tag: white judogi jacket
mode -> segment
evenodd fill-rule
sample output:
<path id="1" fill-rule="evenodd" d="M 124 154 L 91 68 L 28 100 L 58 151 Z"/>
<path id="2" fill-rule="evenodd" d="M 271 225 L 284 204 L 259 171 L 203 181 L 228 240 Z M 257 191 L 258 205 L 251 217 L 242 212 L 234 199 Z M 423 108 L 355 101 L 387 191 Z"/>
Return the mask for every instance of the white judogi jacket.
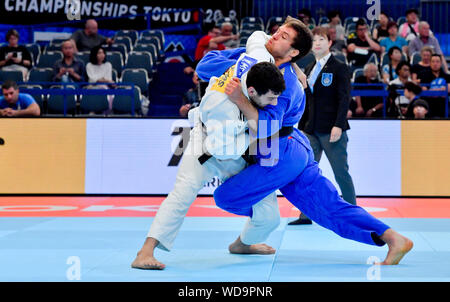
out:
<path id="1" fill-rule="evenodd" d="M 224 92 L 226 85 L 234 76 L 241 79 L 242 91 L 247 98 L 248 96 L 246 83 L 247 73 L 254 64 L 261 62 L 270 62 L 274 63 L 275 60 L 265 47 L 266 43 L 270 37 L 260 30 L 252 34 L 247 41 L 246 52 L 242 54 L 235 64 L 231 67 L 220 77 L 212 77 L 200 104 L 198 108 L 191 110 L 193 115 L 198 115 L 199 120 L 203 123 L 206 129 L 206 137 L 204 141 L 204 149 L 219 160 L 236 159 L 240 157 L 247 149 L 249 145 L 249 137 L 247 131 L 247 121 L 235 104 L 230 101 Z"/>

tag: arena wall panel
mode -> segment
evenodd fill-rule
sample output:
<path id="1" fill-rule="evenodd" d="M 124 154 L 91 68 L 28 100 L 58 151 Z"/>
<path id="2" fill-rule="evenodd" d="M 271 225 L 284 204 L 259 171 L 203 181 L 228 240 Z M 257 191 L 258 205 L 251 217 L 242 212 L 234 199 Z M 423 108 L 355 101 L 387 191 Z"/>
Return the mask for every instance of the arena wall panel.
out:
<path id="1" fill-rule="evenodd" d="M 180 141 L 187 142 L 190 125 L 186 119 L 120 119 L 114 118 L 66 119 L 22 119 L 0 119 L 0 137 L 4 142 L 0 147 L 0 193 L 7 194 L 167 194 L 172 190 L 181 157 Z M 450 196 L 448 181 L 450 177 L 450 121 L 350 120 L 348 151 L 349 165 L 357 195 L 365 196 Z M 320 166 L 324 174 L 338 187 L 325 154 L 323 154 Z M 201 190 L 200 194 L 211 194 L 220 183 L 218 179 L 214 179 Z"/>

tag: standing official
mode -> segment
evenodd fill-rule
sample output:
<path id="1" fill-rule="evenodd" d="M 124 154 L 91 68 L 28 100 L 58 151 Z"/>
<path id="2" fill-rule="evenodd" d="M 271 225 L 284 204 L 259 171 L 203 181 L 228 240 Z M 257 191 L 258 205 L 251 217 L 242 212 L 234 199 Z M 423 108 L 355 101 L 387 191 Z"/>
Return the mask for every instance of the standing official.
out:
<path id="1" fill-rule="evenodd" d="M 305 90 L 307 104 L 305 112 L 299 124 L 299 128 L 307 135 L 314 152 L 315 161 L 319 162 L 324 150 L 333 170 L 335 178 L 341 190 L 344 200 L 351 204 L 356 205 L 355 191 L 352 179 L 348 171 L 347 152 L 348 137 L 345 131 L 350 128 L 347 119 L 347 112 L 349 108 L 351 87 L 350 80 L 351 76 L 348 66 L 335 58 L 330 52 L 332 42 L 325 27 L 315 27 L 313 31 L 313 52 L 317 61 L 307 66 L 305 70 L 307 77 L 307 86 Z M 298 220 L 293 221 L 289 224 L 312 224 L 311 220 L 306 215 L 301 214 Z"/>

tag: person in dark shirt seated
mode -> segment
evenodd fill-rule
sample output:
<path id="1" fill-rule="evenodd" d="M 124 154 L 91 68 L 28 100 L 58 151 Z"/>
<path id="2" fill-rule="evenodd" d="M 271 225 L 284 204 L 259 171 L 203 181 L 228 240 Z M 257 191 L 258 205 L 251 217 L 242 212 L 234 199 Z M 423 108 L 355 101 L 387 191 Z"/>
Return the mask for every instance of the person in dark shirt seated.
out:
<path id="1" fill-rule="evenodd" d="M 450 90 L 450 74 L 445 73 L 442 69 L 442 56 L 438 54 L 433 54 L 431 58 L 430 66 L 431 70 L 426 70 L 422 72 L 418 75 L 421 84 L 428 84 L 430 87 L 422 86 L 423 90 L 440 91 Z M 447 98 L 445 97 L 428 97 L 425 98 L 428 102 L 430 106 L 430 113 L 431 117 L 445 117 L 445 105 Z"/>
<path id="2" fill-rule="evenodd" d="M 105 37 L 99 34 L 98 33 L 98 24 L 94 19 L 90 19 L 86 21 L 84 30 L 79 30 L 72 34 L 71 38 L 75 43 L 76 48 L 75 52 L 82 51 L 89 51 L 95 47 L 106 43 L 106 44 L 110 45 L 114 43 L 113 39 Z"/>
<path id="3" fill-rule="evenodd" d="M 74 54 L 75 50 L 75 46 L 73 41 L 69 39 L 69 40 L 64 41 L 62 45 L 63 59 L 56 61 L 54 67 L 53 82 L 86 82 L 85 70 L 85 66 L 83 62 L 75 58 Z"/>
<path id="4" fill-rule="evenodd" d="M 0 66 L 1 70 L 6 71 L 21 71 L 23 75 L 23 79 L 26 81 L 27 79 L 28 71 L 32 66 L 32 58 L 29 52 L 26 47 L 18 44 L 19 38 L 19 33 L 14 29 L 12 29 L 7 32 L 6 36 L 6 40 L 8 43 L 8 45 L 0 48 Z"/>
<path id="5" fill-rule="evenodd" d="M 420 52 L 421 59 L 418 63 L 413 65 L 411 68 L 412 79 L 415 81 L 421 81 L 418 79 L 418 75 L 423 72 L 428 70 L 431 71 L 431 66 L 430 68 L 431 60 L 431 56 L 433 55 L 433 51 L 431 47 L 427 46 L 424 46 Z"/>
<path id="6" fill-rule="evenodd" d="M 381 12 L 379 16 L 379 24 L 377 24 L 373 31 L 372 36 L 373 34 L 373 39 L 379 42 L 384 38 L 389 37 L 388 28 L 387 28 L 389 21 L 389 17 L 386 12 Z"/>
<path id="7" fill-rule="evenodd" d="M 376 42 L 369 36 L 368 27 L 364 19 L 359 19 L 356 24 L 356 37 L 347 40 L 347 48 L 348 54 L 347 58 L 349 63 L 352 67 L 352 71 L 357 68 L 362 68 L 366 64 L 373 53 L 381 51 L 381 46 Z"/>

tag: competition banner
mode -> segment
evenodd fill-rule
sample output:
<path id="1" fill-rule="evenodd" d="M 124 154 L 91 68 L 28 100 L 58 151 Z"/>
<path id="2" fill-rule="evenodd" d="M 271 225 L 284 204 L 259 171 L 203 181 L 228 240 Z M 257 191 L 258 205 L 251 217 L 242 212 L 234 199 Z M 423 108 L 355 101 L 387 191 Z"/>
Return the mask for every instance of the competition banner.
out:
<path id="1" fill-rule="evenodd" d="M 93 18 L 105 18 L 118 17 L 132 15 L 151 14 L 151 28 L 156 28 L 187 24 L 198 23 L 201 14 L 202 20 L 207 23 L 214 22 L 223 17 L 239 18 L 236 8 L 241 11 L 242 4 L 236 4 L 236 1 L 224 1 L 220 2 L 202 1 L 191 1 L 181 2 L 157 0 L 145 1 L 133 1 L 131 2 L 123 0 L 100 1 L 90 0 L 5 0 L 0 2 L 0 13 L 2 17 L 1 23 L 6 24 L 18 24 L 22 25 L 31 24 L 59 22 Z M 249 10 L 253 1 L 248 1 L 245 7 Z M 105 22 L 103 27 L 108 26 Z"/>

